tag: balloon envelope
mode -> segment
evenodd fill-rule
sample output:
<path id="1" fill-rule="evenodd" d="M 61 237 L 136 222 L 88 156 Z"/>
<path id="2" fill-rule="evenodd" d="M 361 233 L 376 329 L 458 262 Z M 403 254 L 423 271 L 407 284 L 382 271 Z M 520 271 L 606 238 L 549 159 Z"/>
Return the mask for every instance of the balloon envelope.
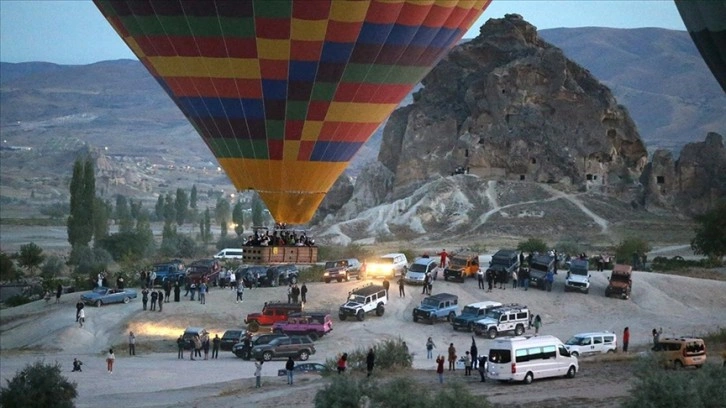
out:
<path id="1" fill-rule="evenodd" d="M 259 193 L 276 221 L 295 224 L 309 221 L 327 192 L 360 148 L 411 90 L 464 34 L 485 9 L 491 0 L 260 0 L 248 1 L 93 0 L 100 11 L 192 123 L 238 190 L 253 189 Z"/>
<path id="2" fill-rule="evenodd" d="M 726 92 L 726 0 L 677 0 L 676 5 L 686 27 L 701 55 L 725 92 Z"/>

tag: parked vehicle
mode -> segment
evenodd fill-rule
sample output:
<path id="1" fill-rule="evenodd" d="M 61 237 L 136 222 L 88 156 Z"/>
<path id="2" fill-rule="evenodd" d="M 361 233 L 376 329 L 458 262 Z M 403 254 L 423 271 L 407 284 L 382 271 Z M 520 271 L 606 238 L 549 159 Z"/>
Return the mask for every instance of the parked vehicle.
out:
<path id="1" fill-rule="evenodd" d="M 519 336 L 523 334 L 529 323 L 529 309 L 525 306 L 514 304 L 510 304 L 489 310 L 483 319 L 477 321 L 474 325 L 474 332 L 478 335 L 486 334 L 488 338 L 493 339 L 502 333 L 513 332 L 515 336 Z"/>
<path id="2" fill-rule="evenodd" d="M 551 256 L 544 254 L 533 256 L 531 263 L 529 273 L 530 271 L 530 287 L 537 287 L 544 290 L 546 287 L 545 275 L 550 271 L 554 272 L 554 260 Z"/>
<path id="3" fill-rule="evenodd" d="M 210 259 L 203 259 L 192 262 L 193 263 L 189 265 L 187 277 L 190 281 L 198 285 L 203 281 L 207 283 L 207 285 L 214 286 L 218 285 L 219 274 L 221 270 L 221 267 L 217 259 L 212 258 Z"/>
<path id="4" fill-rule="evenodd" d="M 479 269 L 479 254 L 471 251 L 464 251 L 453 255 L 450 257 L 450 261 L 444 270 L 444 280 L 455 280 L 463 282 L 466 278 L 475 276 Z"/>
<path id="5" fill-rule="evenodd" d="M 491 310 L 502 306 L 501 302 L 487 301 L 483 301 L 470 304 L 464 307 L 460 315 L 453 319 L 452 324 L 454 330 L 462 330 L 473 331 L 475 323 L 485 317 L 487 312 Z"/>
<path id="6" fill-rule="evenodd" d="M 567 341 L 565 345 L 570 354 L 576 357 L 608 353 L 613 353 L 617 351 L 617 337 L 614 333 L 607 332 L 597 332 L 576 334 Z"/>
<path id="7" fill-rule="evenodd" d="M 373 312 L 378 316 L 383 316 L 385 309 L 385 305 L 387 302 L 387 294 L 385 288 L 380 285 L 368 284 L 368 285 L 357 288 L 350 292 L 347 301 L 339 307 L 339 316 L 340 320 L 345 320 L 350 316 L 355 316 L 358 321 L 364 320 L 366 314 Z"/>
<path id="8" fill-rule="evenodd" d="M 235 275 L 237 282 L 241 282 L 245 287 L 249 288 L 261 286 L 261 283 L 265 281 L 267 275 L 268 267 L 260 265 L 255 265 L 251 266 L 239 266 L 235 272 Z"/>
<path id="9" fill-rule="evenodd" d="M 288 335 L 281 333 L 270 333 L 268 334 L 259 334 L 252 337 L 250 341 L 250 358 L 251 356 L 251 351 L 254 346 L 266 344 L 270 342 L 274 339 L 281 337 L 285 337 Z M 233 346 L 232 351 L 238 358 L 246 358 L 244 342 L 242 341 Z"/>
<path id="10" fill-rule="evenodd" d="M 351 278 L 360 279 L 361 269 L 361 264 L 357 258 L 348 258 L 346 259 L 342 259 L 326 262 L 324 267 L 325 269 L 323 279 L 325 283 L 329 283 L 334 280 L 338 282 L 349 281 Z"/>
<path id="11" fill-rule="evenodd" d="M 252 351 L 253 358 L 269 361 L 276 358 L 286 358 L 291 356 L 305 362 L 311 354 L 315 354 L 316 350 L 313 341 L 307 336 L 285 336 L 276 338 L 266 344 L 253 346 Z"/>
<path id="12" fill-rule="evenodd" d="M 658 345 L 654 350 L 655 355 L 659 358 L 665 367 L 677 369 L 685 367 L 692 367 L 701 368 L 706 361 L 707 357 L 706 347 L 704 342 L 701 338 L 681 337 L 675 338 L 663 338 L 659 339 Z"/>
<path id="13" fill-rule="evenodd" d="M 242 260 L 244 251 L 242 248 L 225 248 L 218 252 L 214 257 L 215 259 L 224 260 Z"/>
<path id="14" fill-rule="evenodd" d="M 225 331 L 221 338 L 220 345 L 220 350 L 225 351 L 232 351 L 234 345 L 242 341 L 248 332 L 244 329 L 234 329 Z"/>
<path id="15" fill-rule="evenodd" d="M 193 347 L 193 339 L 196 334 L 201 338 L 203 334 L 208 333 L 205 328 L 197 327 L 187 327 L 183 333 L 182 337 L 184 341 L 184 348 L 187 350 L 191 350 Z"/>
<path id="16" fill-rule="evenodd" d="M 252 313 L 248 314 L 244 321 L 247 325 L 247 330 L 251 332 L 257 332 L 261 326 L 271 326 L 275 323 L 287 320 L 290 313 L 299 312 L 303 309 L 301 303 L 290 303 L 278 301 L 272 302 L 273 301 L 264 303 L 263 309 L 261 313 Z"/>
<path id="17" fill-rule="evenodd" d="M 99 307 L 103 305 L 115 303 L 129 303 L 131 299 L 135 299 L 137 296 L 137 292 L 133 289 L 126 288 L 124 289 L 119 289 L 103 287 L 96 287 L 89 292 L 85 293 L 80 296 L 81 300 L 84 304 L 93 305 Z"/>
<path id="18" fill-rule="evenodd" d="M 547 335 L 532 337 L 516 337 L 496 339 L 490 348 L 487 363 L 487 376 L 492 379 L 502 381 L 522 381 L 528 385 L 535 379 L 550 377 L 564 376 L 568 378 L 574 378 L 579 368 L 578 361 L 576 357 L 570 355 L 565 346 L 557 337 Z"/>
<path id="19" fill-rule="evenodd" d="M 264 282 L 261 282 L 261 286 L 265 285 L 274 286 L 280 286 L 298 283 L 300 272 L 298 268 L 295 264 L 282 264 L 280 265 L 274 265 L 269 267 L 266 272 L 266 278 Z"/>
<path id="20" fill-rule="evenodd" d="M 291 313 L 286 321 L 274 323 L 272 329 L 273 333 L 282 333 L 290 335 L 308 335 L 312 340 L 316 340 L 333 330 L 333 325 L 331 317 L 329 314 L 322 312 L 317 313 L 313 312 L 302 312 L 298 313 Z"/>
<path id="21" fill-rule="evenodd" d="M 617 264 L 613 267 L 609 282 L 604 295 L 609 298 L 612 295 L 616 295 L 624 299 L 628 299 L 630 296 L 632 288 L 632 269 L 631 265 Z"/>
<path id="22" fill-rule="evenodd" d="M 425 280 L 425 276 L 430 273 L 433 278 L 434 271 L 437 267 L 437 262 L 431 258 L 417 258 L 410 266 L 404 276 L 404 281 L 409 284 L 414 284 L 423 285 Z"/>
<path id="23" fill-rule="evenodd" d="M 390 280 L 396 276 L 405 275 L 408 267 L 408 263 L 406 255 L 401 253 L 391 253 L 379 257 L 372 261 L 366 264 L 365 271 L 365 278 L 386 278 Z"/>
<path id="24" fill-rule="evenodd" d="M 412 312 L 414 322 L 418 322 L 420 320 L 424 320 L 431 324 L 432 324 L 439 320 L 446 320 L 450 322 L 454 319 L 458 310 L 458 296 L 456 295 L 445 293 L 440 293 L 426 298 L 422 300 L 420 305 L 414 308 Z"/>
<path id="25" fill-rule="evenodd" d="M 520 264 L 519 259 L 520 251 L 509 249 L 501 249 L 492 256 L 488 269 L 498 271 L 502 270 L 506 272 L 506 279 L 505 283 L 509 282 L 514 271 L 518 270 Z"/>
<path id="26" fill-rule="evenodd" d="M 572 259 L 570 265 L 565 283 L 565 291 L 576 290 L 584 292 L 585 294 L 589 293 L 590 282 L 589 261 L 585 259 Z"/>
<path id="27" fill-rule="evenodd" d="M 155 281 L 151 285 L 161 285 L 168 280 L 172 282 L 183 282 L 187 272 L 184 263 L 180 260 L 173 260 L 163 263 L 154 264 L 151 269 L 156 275 Z"/>
<path id="28" fill-rule="evenodd" d="M 330 372 L 330 368 L 324 364 L 318 363 L 299 363 L 294 366 L 293 372 L 295 376 L 300 375 L 323 375 Z M 278 376 L 287 376 L 287 370 L 285 369 L 278 369 Z"/>

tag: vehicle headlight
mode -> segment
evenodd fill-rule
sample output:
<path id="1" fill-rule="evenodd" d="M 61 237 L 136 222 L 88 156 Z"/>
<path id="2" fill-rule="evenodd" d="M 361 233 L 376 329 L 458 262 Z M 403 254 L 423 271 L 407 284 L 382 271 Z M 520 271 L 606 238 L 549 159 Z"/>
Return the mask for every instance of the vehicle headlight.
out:
<path id="1" fill-rule="evenodd" d="M 325 276 L 329 276 L 329 272 L 325 272 L 324 275 Z"/>

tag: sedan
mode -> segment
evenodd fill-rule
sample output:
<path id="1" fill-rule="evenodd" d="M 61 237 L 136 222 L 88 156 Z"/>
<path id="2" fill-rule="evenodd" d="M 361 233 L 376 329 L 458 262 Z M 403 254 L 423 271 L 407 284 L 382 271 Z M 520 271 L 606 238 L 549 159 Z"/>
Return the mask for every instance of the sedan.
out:
<path id="1" fill-rule="evenodd" d="M 116 303 L 129 303 L 131 299 L 137 298 L 137 292 L 132 289 L 118 289 L 103 287 L 96 287 L 90 292 L 81 295 L 81 301 L 86 304 L 93 305 L 99 307 L 105 304 Z"/>

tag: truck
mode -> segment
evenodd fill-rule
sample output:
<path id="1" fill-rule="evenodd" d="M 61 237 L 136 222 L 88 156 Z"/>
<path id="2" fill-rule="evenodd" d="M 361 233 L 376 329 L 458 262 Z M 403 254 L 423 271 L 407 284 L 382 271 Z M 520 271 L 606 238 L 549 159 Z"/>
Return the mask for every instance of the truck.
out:
<path id="1" fill-rule="evenodd" d="M 465 251 L 453 255 L 450 257 L 450 261 L 444 270 L 444 278 L 446 281 L 450 280 L 464 282 L 465 278 L 475 276 L 479 269 L 479 254 L 471 251 Z"/>

